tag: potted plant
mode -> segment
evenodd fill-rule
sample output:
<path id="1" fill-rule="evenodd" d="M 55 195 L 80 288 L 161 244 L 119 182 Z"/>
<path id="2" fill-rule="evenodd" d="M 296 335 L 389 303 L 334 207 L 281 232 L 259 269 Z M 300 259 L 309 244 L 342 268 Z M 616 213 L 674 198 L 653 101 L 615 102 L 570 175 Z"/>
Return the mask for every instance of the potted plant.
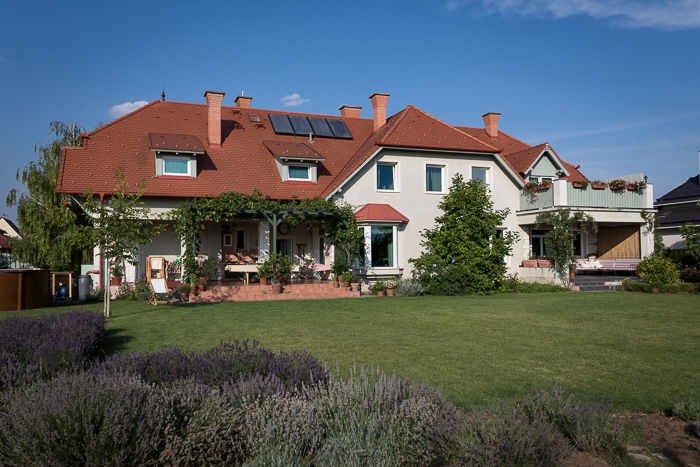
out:
<path id="1" fill-rule="evenodd" d="M 189 299 L 189 295 L 191 291 L 191 289 L 190 285 L 186 283 L 182 283 L 178 288 L 178 291 L 180 295 L 181 300 L 184 301 L 188 301 Z"/>
<path id="2" fill-rule="evenodd" d="M 268 285 L 270 279 L 272 275 L 271 271 L 270 264 L 263 260 L 263 263 L 258 266 L 258 270 L 256 276 L 259 281 L 259 285 Z"/>
<path id="3" fill-rule="evenodd" d="M 275 280 L 272 286 L 272 293 L 282 293 L 283 286 L 291 272 L 291 261 L 288 256 L 278 253 L 272 253 L 263 262 L 258 269 L 259 271 L 262 269 L 264 273 Z M 262 273 L 260 277 L 264 277 Z"/>
<path id="4" fill-rule="evenodd" d="M 123 270 L 121 265 L 117 264 L 112 267 L 111 272 L 111 277 L 110 282 L 112 286 L 117 286 L 121 285 L 123 276 Z"/>
<path id="5" fill-rule="evenodd" d="M 347 271 L 343 273 L 341 277 L 343 285 L 347 290 L 350 290 L 351 286 L 352 274 Z"/>
<path id="6" fill-rule="evenodd" d="M 371 288 L 371 291 L 378 296 L 384 296 L 386 291 L 386 286 L 384 282 L 380 281 L 374 283 Z"/>
<path id="7" fill-rule="evenodd" d="M 196 279 L 195 284 L 195 289 L 197 293 L 195 293 L 196 296 L 199 291 L 205 291 L 207 283 L 206 279 L 200 276 Z"/>
<path id="8" fill-rule="evenodd" d="M 552 266 L 552 261 L 548 259 L 543 257 L 537 259 L 538 267 L 543 268 L 551 268 Z"/>
<path id="9" fill-rule="evenodd" d="M 606 184 L 605 182 L 598 180 L 594 181 L 592 181 L 591 184 L 592 189 L 605 189 L 607 185 Z"/>
<path id="10" fill-rule="evenodd" d="M 575 263 L 571 263 L 569 266 L 569 277 L 570 281 L 573 281 L 576 275 L 576 265 Z"/>
<path id="11" fill-rule="evenodd" d="M 356 275 L 353 274 L 351 278 L 350 286 L 352 291 L 358 291 L 360 290 L 360 286 L 359 279 Z"/>
<path id="12" fill-rule="evenodd" d="M 573 181 L 572 184 L 573 188 L 581 189 L 585 189 L 589 185 L 588 181 Z"/>
<path id="13" fill-rule="evenodd" d="M 630 191 L 637 192 L 642 190 L 646 188 L 646 183 L 642 181 L 639 181 L 635 182 L 629 182 L 627 185 L 627 190 Z"/>
<path id="14" fill-rule="evenodd" d="M 396 281 L 392 280 L 385 282 L 386 290 L 386 295 L 389 296 L 394 296 L 396 287 L 397 286 Z"/>
<path id="15" fill-rule="evenodd" d="M 612 192 L 618 193 L 621 192 L 625 190 L 628 184 L 624 179 L 614 179 L 609 182 L 609 186 Z"/>
<path id="16" fill-rule="evenodd" d="M 350 264 L 342 257 L 338 257 L 335 261 L 332 266 L 332 270 L 334 281 L 337 282 L 337 287 L 343 282 L 342 278 L 343 274 L 348 272 L 350 269 Z"/>

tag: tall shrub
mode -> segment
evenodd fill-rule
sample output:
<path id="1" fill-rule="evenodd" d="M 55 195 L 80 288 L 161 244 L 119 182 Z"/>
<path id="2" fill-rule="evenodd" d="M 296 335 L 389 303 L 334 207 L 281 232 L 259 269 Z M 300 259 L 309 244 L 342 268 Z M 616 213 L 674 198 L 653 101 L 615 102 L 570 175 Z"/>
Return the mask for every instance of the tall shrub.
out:
<path id="1" fill-rule="evenodd" d="M 448 274 L 457 279 L 468 273 L 469 280 L 459 280 L 456 287 L 452 287 L 449 294 L 468 293 L 486 293 L 498 290 L 507 270 L 503 258 L 510 254 L 517 235 L 512 232 L 505 232 L 503 236 L 497 236 L 497 228 L 501 226 L 509 213 L 508 209 L 494 210 L 493 203 L 486 185 L 477 180 L 464 181 L 460 173 L 453 178 L 450 189 L 438 206 L 444 213 L 435 219 L 435 228 L 422 231 L 424 252 L 421 257 L 409 260 L 414 265 L 417 277 L 428 287 L 428 292 L 444 294 L 448 292 L 441 278 Z"/>
<path id="2" fill-rule="evenodd" d="M 673 260 L 659 253 L 656 253 L 641 260 L 637 267 L 637 274 L 651 284 L 656 285 L 666 285 L 677 284 L 680 280 L 680 272 Z"/>

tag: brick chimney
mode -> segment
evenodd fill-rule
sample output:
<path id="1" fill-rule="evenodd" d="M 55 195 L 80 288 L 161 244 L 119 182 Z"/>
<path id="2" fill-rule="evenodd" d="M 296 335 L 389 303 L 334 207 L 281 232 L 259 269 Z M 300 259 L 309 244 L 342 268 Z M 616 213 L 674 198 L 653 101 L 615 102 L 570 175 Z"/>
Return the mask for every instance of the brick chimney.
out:
<path id="1" fill-rule="evenodd" d="M 374 112 L 373 119 L 374 123 L 373 128 L 375 132 L 386 123 L 386 111 L 388 100 L 390 96 L 389 94 L 381 93 L 373 93 L 369 98 L 371 102 Z"/>
<path id="2" fill-rule="evenodd" d="M 225 93 L 214 91 L 206 91 L 204 94 L 208 108 L 208 141 L 210 146 L 217 147 L 221 146 L 222 135 L 221 108 L 223 98 Z"/>
<path id="3" fill-rule="evenodd" d="M 501 115 L 502 114 L 494 112 L 490 112 L 483 115 L 482 116 L 484 123 L 485 131 L 489 137 L 494 139 L 498 137 L 498 122 Z"/>
<path id="4" fill-rule="evenodd" d="M 242 108 L 250 108 L 252 99 L 254 98 L 246 96 L 244 96 L 240 95 L 236 97 L 235 102 L 236 106 Z"/>
<path id="5" fill-rule="evenodd" d="M 361 114 L 362 106 L 353 106 L 343 105 L 339 107 L 340 115 L 344 117 L 356 118 L 360 118 Z"/>

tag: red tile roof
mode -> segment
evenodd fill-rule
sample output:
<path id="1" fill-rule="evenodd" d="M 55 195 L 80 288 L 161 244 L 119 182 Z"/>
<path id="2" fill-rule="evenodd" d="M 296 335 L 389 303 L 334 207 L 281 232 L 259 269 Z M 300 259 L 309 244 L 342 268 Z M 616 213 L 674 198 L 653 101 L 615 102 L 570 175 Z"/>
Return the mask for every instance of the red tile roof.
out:
<path id="1" fill-rule="evenodd" d="M 208 146 L 207 104 L 155 101 L 89 133 L 80 148 L 65 148 L 59 170 L 58 191 L 67 193 L 108 192 L 114 188 L 114 171 L 122 167 L 128 184 L 135 188 L 141 180 L 146 182 L 145 196 L 182 197 L 216 196 L 228 191 L 251 192 L 257 189 L 269 197 L 281 199 L 327 196 L 356 170 L 381 146 L 441 149 L 500 154 L 508 165 L 520 176 L 527 158 L 517 154 L 532 147 L 502 132 L 493 140 L 481 128 L 451 126 L 412 106 L 407 107 L 388 119 L 386 124 L 374 133 L 372 119 L 340 117 L 222 106 L 222 147 Z M 308 136 L 276 135 L 269 120 L 269 113 L 289 115 L 312 116 L 343 120 L 353 135 L 353 139 L 316 138 L 313 143 L 308 143 Z M 201 146 L 205 153 L 197 156 L 197 177 L 156 177 L 152 147 L 172 148 L 177 141 L 194 148 Z M 283 183 L 270 152 L 284 154 L 317 154 L 324 158 L 318 162 L 318 183 Z M 574 178 L 586 179 L 572 165 L 563 162 Z M 258 114 L 261 122 L 251 122 L 249 114 Z"/>
<path id="2" fill-rule="evenodd" d="M 405 223 L 410 222 L 408 218 L 399 212 L 389 204 L 366 204 L 365 206 L 358 210 L 355 214 L 357 221 L 362 221 L 366 222 L 371 221 L 379 221 L 398 222 Z"/>

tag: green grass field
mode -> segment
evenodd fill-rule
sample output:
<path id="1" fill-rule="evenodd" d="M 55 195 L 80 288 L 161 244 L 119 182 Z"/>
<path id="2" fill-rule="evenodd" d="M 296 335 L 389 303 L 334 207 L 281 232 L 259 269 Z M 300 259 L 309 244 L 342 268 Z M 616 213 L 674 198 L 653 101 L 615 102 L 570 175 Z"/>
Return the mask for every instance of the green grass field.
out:
<path id="1" fill-rule="evenodd" d="M 106 351 L 149 351 L 172 347 L 204 349 L 224 340 L 255 339 L 276 350 L 306 349 L 330 365 L 346 372 L 354 363 L 376 367 L 437 386 L 459 406 L 468 407 L 540 388 L 559 387 L 597 397 L 612 397 L 617 408 L 650 411 L 663 410 L 679 399 L 700 397 L 700 297 L 696 295 L 661 295 L 622 292 L 616 293 L 557 293 L 463 297 L 375 297 L 359 299 L 206 304 L 156 307 L 140 302 L 114 302 Z M 38 312 L 0 313 L 4 317 Z M 90 304 L 82 308 L 98 310 L 101 304 Z"/>

